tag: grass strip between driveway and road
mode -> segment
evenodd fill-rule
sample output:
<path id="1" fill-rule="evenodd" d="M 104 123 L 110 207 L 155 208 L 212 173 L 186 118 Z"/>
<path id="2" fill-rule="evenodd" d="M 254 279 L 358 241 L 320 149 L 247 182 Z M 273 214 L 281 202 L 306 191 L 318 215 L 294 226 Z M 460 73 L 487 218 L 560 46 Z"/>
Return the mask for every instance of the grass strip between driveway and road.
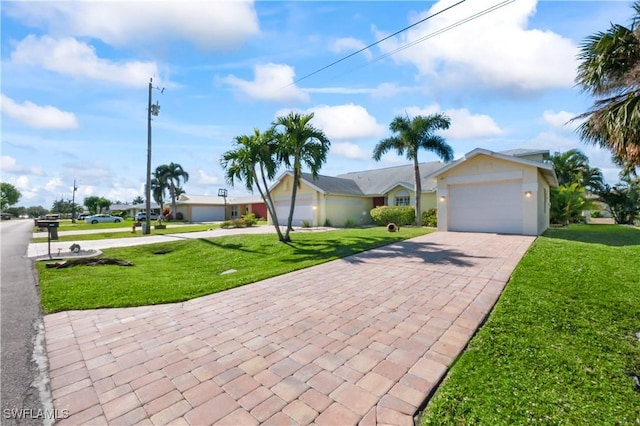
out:
<path id="1" fill-rule="evenodd" d="M 99 266 L 78 266 L 61 269 L 46 268 L 44 261 L 37 264 L 41 294 L 41 302 L 45 313 L 79 309 L 140 306 L 182 301 L 218 292 L 347 256 L 377 247 L 429 233 L 434 229 L 403 227 L 400 232 L 390 233 L 383 227 L 372 227 L 320 232 L 294 232 L 292 236 L 293 242 L 286 244 L 279 242 L 275 234 L 235 235 L 213 238 L 191 239 L 178 239 L 174 242 L 103 250 L 103 257 L 122 259 L 134 263 L 132 267 L 107 265 Z M 237 272 L 222 274 L 232 269 Z"/>
<path id="2" fill-rule="evenodd" d="M 517 268 L 488 320 L 471 341 L 466 351 L 459 357 L 422 415 L 421 425 L 507 425 L 536 423 L 559 425 L 593 425 L 640 424 L 640 389 L 635 388 L 633 375 L 640 375 L 640 341 L 636 333 L 640 332 L 640 229 L 613 225 L 574 225 L 564 229 L 551 229 L 536 240 Z"/>
<path id="3" fill-rule="evenodd" d="M 117 231 L 111 230 L 114 226 L 104 227 L 96 227 L 99 225 L 93 225 L 93 228 L 82 228 L 77 230 L 100 230 L 104 229 L 104 232 L 70 235 L 60 235 L 56 241 L 65 242 L 65 241 L 72 242 L 109 239 L 132 238 L 144 236 L 163 235 L 169 235 L 178 233 L 199 232 L 220 228 L 220 225 L 214 224 L 193 225 L 171 224 L 164 229 L 152 229 L 151 233 L 143 236 L 141 227 L 137 227 L 135 233 L 130 230 L 126 231 Z M 48 237 L 38 237 L 31 240 L 32 243 L 40 243 L 48 241 Z M 59 228 L 59 232 L 71 230 L 70 228 L 66 229 Z M 123 228 L 123 224 L 121 223 L 117 228 Z M 131 227 L 133 222 L 128 222 Z M 114 225 L 112 224 L 104 224 L 107 225 Z"/>

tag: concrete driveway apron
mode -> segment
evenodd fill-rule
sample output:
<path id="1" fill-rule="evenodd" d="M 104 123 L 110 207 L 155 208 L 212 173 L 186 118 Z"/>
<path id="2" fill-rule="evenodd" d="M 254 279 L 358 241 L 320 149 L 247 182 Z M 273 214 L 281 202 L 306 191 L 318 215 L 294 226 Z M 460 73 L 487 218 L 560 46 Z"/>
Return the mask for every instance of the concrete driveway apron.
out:
<path id="1" fill-rule="evenodd" d="M 181 303 L 133 308 L 60 312 L 45 317 L 46 337 L 54 407 L 71 415 L 57 424 L 222 424 L 245 425 L 270 424 L 315 424 L 322 425 L 377 424 L 412 425 L 415 412 L 432 393 L 457 355 L 461 352 L 497 300 L 513 270 L 535 237 L 451 232 L 435 233 L 220 293 Z"/>

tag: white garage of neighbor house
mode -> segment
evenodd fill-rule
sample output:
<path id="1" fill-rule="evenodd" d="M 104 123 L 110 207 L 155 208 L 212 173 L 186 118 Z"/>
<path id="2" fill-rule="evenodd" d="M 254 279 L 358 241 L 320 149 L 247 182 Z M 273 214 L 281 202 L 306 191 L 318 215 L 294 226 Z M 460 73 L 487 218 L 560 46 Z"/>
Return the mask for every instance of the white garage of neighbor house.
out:
<path id="1" fill-rule="evenodd" d="M 476 149 L 453 163 L 431 162 L 420 164 L 420 175 L 422 179 L 421 210 L 425 211 L 431 208 L 438 208 L 438 230 L 445 231 L 483 232 L 540 235 L 549 225 L 549 188 L 559 185 L 551 165 L 544 162 L 548 157 L 549 151 L 520 149 L 498 153 L 483 149 Z M 379 205 L 415 205 L 415 194 L 413 180 L 413 165 L 402 166 L 348 173 L 334 177 L 319 175 L 314 179 L 312 174 L 302 173 L 301 185 L 298 189 L 292 224 L 296 226 L 308 225 L 313 226 L 343 226 L 348 223 L 359 224 L 371 223 L 370 210 Z M 285 172 L 271 188 L 279 224 L 286 224 L 289 212 L 293 177 L 292 172 Z"/>
<path id="2" fill-rule="evenodd" d="M 517 150 L 498 153 L 483 149 L 476 149 L 465 155 L 465 157 L 446 166 L 433 175 L 437 180 L 438 214 L 438 230 L 445 231 L 482 232 L 533 235 L 539 235 L 549 227 L 550 188 L 559 185 L 552 165 L 544 162 L 548 157 L 548 151 L 535 151 Z"/>
<path id="3" fill-rule="evenodd" d="M 191 195 L 182 194 L 176 202 L 177 213 L 181 213 L 184 220 L 192 222 L 209 222 L 222 221 L 236 218 L 249 213 L 257 213 L 257 216 L 264 216 L 263 210 L 264 204 L 260 196 L 232 197 L 227 198 L 215 196 Z"/>

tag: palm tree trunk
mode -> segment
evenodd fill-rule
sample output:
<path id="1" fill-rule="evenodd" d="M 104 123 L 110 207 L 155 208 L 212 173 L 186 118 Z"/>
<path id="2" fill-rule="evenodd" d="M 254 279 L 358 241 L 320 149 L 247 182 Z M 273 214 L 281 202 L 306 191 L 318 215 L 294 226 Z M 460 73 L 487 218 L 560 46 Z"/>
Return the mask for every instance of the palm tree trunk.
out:
<path id="1" fill-rule="evenodd" d="M 294 213 L 296 196 L 297 196 L 297 191 L 300 179 L 300 164 L 298 159 L 294 164 L 293 177 L 293 184 L 291 201 L 290 210 L 287 222 L 287 226 L 285 236 L 285 242 L 290 242 L 291 240 L 289 234 L 292 229 L 292 221 Z"/>
<path id="2" fill-rule="evenodd" d="M 416 154 L 414 157 L 414 168 L 415 190 L 415 225 L 420 227 L 421 223 L 421 180 L 418 160 Z"/>
<path id="3" fill-rule="evenodd" d="M 173 182 L 171 182 L 171 186 L 170 190 L 171 192 L 172 204 L 171 215 L 170 220 L 173 221 L 175 217 L 175 211 L 177 207 L 176 204 L 176 197 L 175 192 L 176 194 L 175 186 Z"/>
<path id="4" fill-rule="evenodd" d="M 264 193 L 257 179 L 254 179 L 259 192 L 271 216 L 280 242 L 285 241 L 281 231 L 278 220 L 275 208 L 266 180 L 264 170 L 262 164 L 260 166 L 261 173 L 261 177 L 265 188 Z"/>

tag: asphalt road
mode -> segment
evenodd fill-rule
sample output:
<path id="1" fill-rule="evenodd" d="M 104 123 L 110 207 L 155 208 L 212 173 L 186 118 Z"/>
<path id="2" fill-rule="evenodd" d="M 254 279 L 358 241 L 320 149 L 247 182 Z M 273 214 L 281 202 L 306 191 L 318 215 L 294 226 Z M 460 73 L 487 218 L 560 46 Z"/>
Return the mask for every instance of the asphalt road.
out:
<path id="1" fill-rule="evenodd" d="M 40 425 L 52 423 L 46 410 L 53 406 L 47 396 L 48 390 L 46 375 L 46 358 L 43 345 L 44 339 L 38 289 L 31 260 L 26 257 L 28 244 L 32 235 L 33 220 L 11 220 L 0 222 L 1 251 L 0 256 L 0 347 L 1 351 L 0 364 L 0 392 L 1 400 L 0 425 Z"/>

